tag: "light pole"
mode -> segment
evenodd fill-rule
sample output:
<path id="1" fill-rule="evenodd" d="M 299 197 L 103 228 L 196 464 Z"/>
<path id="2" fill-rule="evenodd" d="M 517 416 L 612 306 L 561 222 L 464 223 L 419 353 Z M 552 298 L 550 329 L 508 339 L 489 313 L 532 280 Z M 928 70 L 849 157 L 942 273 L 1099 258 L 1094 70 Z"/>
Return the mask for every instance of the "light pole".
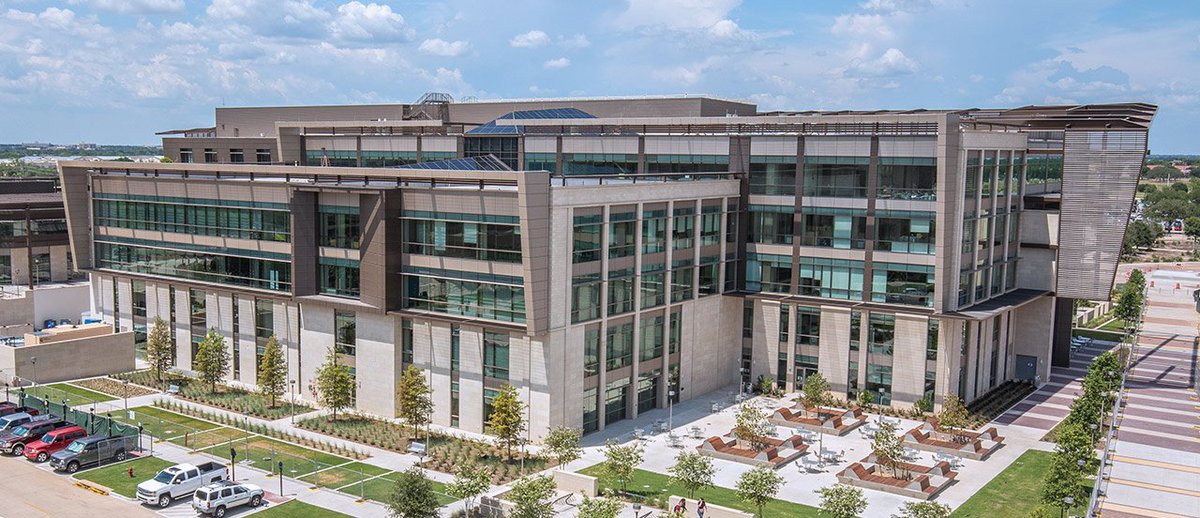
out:
<path id="1" fill-rule="evenodd" d="M 128 412 L 128 401 L 129 381 L 124 379 L 123 384 L 123 391 L 124 407 L 126 412 Z"/>
<path id="2" fill-rule="evenodd" d="M 673 404 L 675 397 L 676 392 L 673 389 L 668 391 L 668 405 L 669 409 L 668 422 L 668 435 L 673 435 Z"/>
<path id="3" fill-rule="evenodd" d="M 295 425 L 295 409 L 294 405 L 295 397 L 295 392 L 296 380 L 289 380 L 290 388 L 290 408 L 291 424 Z"/>
<path id="4" fill-rule="evenodd" d="M 1063 498 L 1063 502 L 1064 504 L 1061 510 L 1060 514 L 1060 518 L 1065 515 L 1065 510 L 1069 507 L 1074 504 L 1074 498 L 1069 496 Z"/>
<path id="5" fill-rule="evenodd" d="M 1088 425 L 1091 430 L 1092 434 L 1092 444 L 1094 445 L 1097 439 L 1096 436 L 1098 427 L 1098 423 L 1092 423 Z"/>
<path id="6" fill-rule="evenodd" d="M 32 367 L 32 376 L 30 380 L 32 384 L 36 386 L 37 382 L 36 370 L 37 358 L 36 356 L 31 356 L 30 360 Z"/>

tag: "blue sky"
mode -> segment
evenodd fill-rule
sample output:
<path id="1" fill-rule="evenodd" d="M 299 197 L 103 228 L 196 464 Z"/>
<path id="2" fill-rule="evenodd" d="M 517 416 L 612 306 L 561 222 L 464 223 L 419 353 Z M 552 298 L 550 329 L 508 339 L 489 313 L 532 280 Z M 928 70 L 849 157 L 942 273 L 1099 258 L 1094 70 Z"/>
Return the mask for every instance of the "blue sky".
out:
<path id="1" fill-rule="evenodd" d="M 1145 101 L 1161 106 L 1150 140 L 1153 153 L 1200 153 L 1195 131 L 1200 113 L 1200 9 L 1195 1 L 957 0 L 762 1 L 716 0 L 549 0 L 373 2 L 361 0 L 69 0 L 65 2 L 0 1 L 0 142 L 31 141 L 125 143 L 157 143 L 154 131 L 212 124 L 214 106 L 412 102 L 429 90 L 478 99 L 692 93 L 755 101 L 763 110 L 1010 107 L 1028 104 Z"/>

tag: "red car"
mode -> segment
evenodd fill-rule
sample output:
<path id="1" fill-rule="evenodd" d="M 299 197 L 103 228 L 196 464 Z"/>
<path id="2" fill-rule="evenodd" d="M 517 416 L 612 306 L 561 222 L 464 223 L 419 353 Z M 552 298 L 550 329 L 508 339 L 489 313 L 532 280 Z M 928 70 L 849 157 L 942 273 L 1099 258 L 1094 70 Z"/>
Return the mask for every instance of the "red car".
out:
<path id="1" fill-rule="evenodd" d="M 46 462 L 50 455 L 65 448 L 75 440 L 87 436 L 86 430 L 77 426 L 71 426 L 46 433 L 42 438 L 25 446 L 24 455 L 29 461 Z"/>

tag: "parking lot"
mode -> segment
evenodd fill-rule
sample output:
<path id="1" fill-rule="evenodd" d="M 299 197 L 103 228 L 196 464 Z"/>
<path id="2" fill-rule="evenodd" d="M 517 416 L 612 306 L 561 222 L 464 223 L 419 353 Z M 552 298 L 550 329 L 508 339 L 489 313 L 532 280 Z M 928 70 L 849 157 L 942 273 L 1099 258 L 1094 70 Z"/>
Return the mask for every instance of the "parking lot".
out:
<path id="1" fill-rule="evenodd" d="M 65 475 L 53 473 L 43 465 L 37 465 L 20 458 L 6 456 L 0 460 L 0 469 L 4 474 L 4 483 L 0 485 L 0 501 L 4 502 L 0 515 L 8 518 L 29 517 L 72 517 L 121 516 L 129 518 L 157 516 L 153 510 L 94 493 L 74 486 L 71 479 Z"/>

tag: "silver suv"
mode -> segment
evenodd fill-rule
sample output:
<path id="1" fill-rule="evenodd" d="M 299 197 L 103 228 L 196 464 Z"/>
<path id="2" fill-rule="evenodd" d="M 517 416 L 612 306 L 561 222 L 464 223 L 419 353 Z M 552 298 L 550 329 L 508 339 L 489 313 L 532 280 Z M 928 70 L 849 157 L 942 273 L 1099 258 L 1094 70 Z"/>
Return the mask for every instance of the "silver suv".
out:
<path id="1" fill-rule="evenodd" d="M 261 504 L 264 493 L 263 489 L 253 484 L 240 484 L 227 481 L 223 481 L 206 486 L 195 491 L 192 501 L 192 507 L 198 512 L 204 515 L 210 515 L 216 518 L 223 518 L 229 509 L 248 504 L 252 507 L 257 507 Z"/>

